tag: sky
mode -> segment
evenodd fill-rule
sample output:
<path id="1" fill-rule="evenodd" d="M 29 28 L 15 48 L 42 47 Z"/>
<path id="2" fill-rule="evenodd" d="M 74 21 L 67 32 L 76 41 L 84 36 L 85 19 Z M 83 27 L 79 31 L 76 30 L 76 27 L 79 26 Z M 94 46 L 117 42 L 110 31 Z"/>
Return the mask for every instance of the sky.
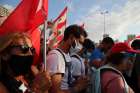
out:
<path id="1" fill-rule="evenodd" d="M 97 42 L 102 39 L 102 37 L 104 33 L 104 15 L 101 14 L 101 12 L 109 11 L 107 12 L 109 13 L 105 14 L 105 33 L 108 34 L 115 39 L 119 39 L 121 41 L 125 40 L 127 35 L 129 34 L 133 34 L 140 35 L 139 26 L 140 28 L 140 0 L 49 0 L 49 15 L 48 20 L 54 20 L 64 8 L 66 6 L 68 6 L 67 25 L 76 24 L 82 25 L 84 22 L 86 31 L 88 32 L 89 38 L 96 42 Z M 0 5 L 2 5 L 8 8 L 13 10 L 18 4 L 21 0 L 0 0 Z"/>

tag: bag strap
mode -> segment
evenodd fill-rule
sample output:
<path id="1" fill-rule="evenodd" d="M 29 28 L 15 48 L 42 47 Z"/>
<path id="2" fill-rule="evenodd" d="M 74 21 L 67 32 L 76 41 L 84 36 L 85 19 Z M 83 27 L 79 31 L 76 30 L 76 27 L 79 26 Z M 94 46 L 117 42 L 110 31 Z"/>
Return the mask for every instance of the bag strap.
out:
<path id="1" fill-rule="evenodd" d="M 75 54 L 74 53 L 71 57 L 77 58 L 81 63 L 81 59 L 79 58 L 80 57 Z"/>
<path id="2" fill-rule="evenodd" d="M 78 55 L 74 54 L 70 57 L 72 57 L 76 58 L 80 61 L 81 65 L 81 74 L 83 72 L 82 65 L 82 61 Z"/>
<path id="3" fill-rule="evenodd" d="M 64 54 L 61 50 L 57 48 L 56 50 L 60 52 L 64 59 L 65 63 L 65 65 L 68 69 L 68 82 L 67 82 L 69 85 L 70 87 L 72 79 L 71 68 L 71 63 L 66 61 L 65 55 Z"/>
<path id="4" fill-rule="evenodd" d="M 101 93 L 101 89 L 100 76 L 102 70 L 110 70 L 114 71 L 114 72 L 119 74 L 119 76 L 120 74 L 124 82 L 125 88 L 125 93 L 129 93 L 129 89 L 128 85 L 125 80 L 125 79 L 121 73 L 116 69 L 110 66 L 106 65 L 102 67 L 96 70 L 98 71 L 94 72 L 96 73 L 95 80 L 96 88 L 95 89 L 95 93 Z"/>
<path id="5" fill-rule="evenodd" d="M 66 65 L 66 61 L 67 62 L 64 54 L 61 50 L 57 48 L 58 49 L 54 49 L 60 52 L 64 59 Z"/>

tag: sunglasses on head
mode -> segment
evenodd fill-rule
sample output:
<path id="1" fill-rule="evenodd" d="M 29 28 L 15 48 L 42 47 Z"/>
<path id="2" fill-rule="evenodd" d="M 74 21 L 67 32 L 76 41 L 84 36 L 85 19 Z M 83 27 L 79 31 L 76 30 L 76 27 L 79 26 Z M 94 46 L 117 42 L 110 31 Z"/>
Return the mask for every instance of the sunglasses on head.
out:
<path id="1" fill-rule="evenodd" d="M 35 48 L 34 47 L 30 47 L 27 45 L 14 45 L 10 47 L 15 48 L 19 48 L 22 52 L 23 53 L 25 54 L 26 53 L 30 50 L 34 55 L 35 53 Z"/>

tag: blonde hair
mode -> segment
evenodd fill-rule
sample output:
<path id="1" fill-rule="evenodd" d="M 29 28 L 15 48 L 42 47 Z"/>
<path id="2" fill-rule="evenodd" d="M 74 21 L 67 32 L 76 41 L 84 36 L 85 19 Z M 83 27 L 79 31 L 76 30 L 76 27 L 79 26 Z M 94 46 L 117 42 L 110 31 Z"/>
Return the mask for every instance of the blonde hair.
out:
<path id="1" fill-rule="evenodd" d="M 6 49 L 14 42 L 20 38 L 24 38 L 23 39 L 27 38 L 31 40 L 30 36 L 26 33 L 20 33 L 14 32 L 16 33 L 10 33 L 5 35 L 1 37 L 0 38 L 0 53 L 4 51 L 6 50 L 4 49 Z"/>

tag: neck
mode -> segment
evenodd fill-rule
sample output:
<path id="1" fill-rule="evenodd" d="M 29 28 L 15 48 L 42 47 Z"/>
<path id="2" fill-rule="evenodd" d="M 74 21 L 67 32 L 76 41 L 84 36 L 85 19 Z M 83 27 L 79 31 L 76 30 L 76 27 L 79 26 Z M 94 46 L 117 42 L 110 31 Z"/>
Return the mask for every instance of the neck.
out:
<path id="1" fill-rule="evenodd" d="M 80 56 L 82 56 L 83 50 L 84 49 L 80 50 L 77 54 Z"/>
<path id="2" fill-rule="evenodd" d="M 59 48 L 65 53 L 68 53 L 70 48 L 68 45 L 69 45 L 66 41 L 62 41 L 60 44 Z"/>

